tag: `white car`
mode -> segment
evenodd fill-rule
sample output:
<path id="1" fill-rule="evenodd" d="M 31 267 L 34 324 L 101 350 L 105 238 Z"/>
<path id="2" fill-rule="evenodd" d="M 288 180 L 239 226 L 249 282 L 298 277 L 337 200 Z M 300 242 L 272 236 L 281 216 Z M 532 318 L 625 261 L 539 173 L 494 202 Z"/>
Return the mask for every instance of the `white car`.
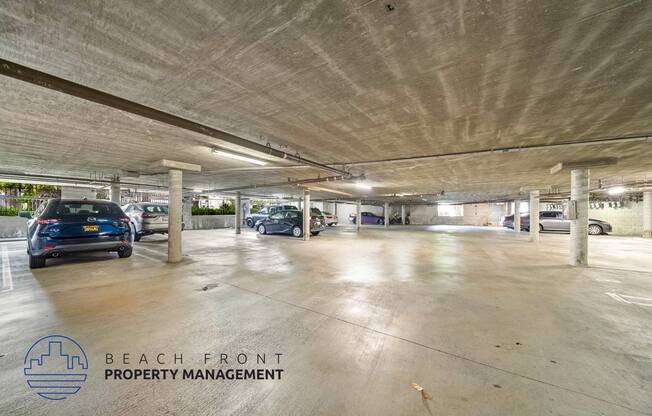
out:
<path id="1" fill-rule="evenodd" d="M 133 203 L 123 206 L 122 208 L 126 215 L 130 218 L 134 233 L 134 240 L 139 241 L 143 235 L 158 234 L 166 234 L 168 231 L 168 206 L 164 204 L 146 203 Z"/>
<path id="2" fill-rule="evenodd" d="M 338 224 L 338 217 L 336 216 L 331 213 L 323 211 L 322 213 L 324 217 L 325 224 L 328 226 L 333 226 Z"/>

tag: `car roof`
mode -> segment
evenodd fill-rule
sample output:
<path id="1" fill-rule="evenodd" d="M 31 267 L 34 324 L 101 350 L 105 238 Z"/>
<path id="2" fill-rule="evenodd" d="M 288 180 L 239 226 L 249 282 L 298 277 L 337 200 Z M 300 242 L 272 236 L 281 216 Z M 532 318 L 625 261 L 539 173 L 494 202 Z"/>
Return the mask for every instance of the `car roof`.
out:
<path id="1" fill-rule="evenodd" d="M 53 198 L 48 201 L 66 202 L 85 203 L 83 202 L 98 203 L 103 203 L 114 204 L 118 205 L 115 202 L 107 200 L 93 199 L 71 198 Z"/>

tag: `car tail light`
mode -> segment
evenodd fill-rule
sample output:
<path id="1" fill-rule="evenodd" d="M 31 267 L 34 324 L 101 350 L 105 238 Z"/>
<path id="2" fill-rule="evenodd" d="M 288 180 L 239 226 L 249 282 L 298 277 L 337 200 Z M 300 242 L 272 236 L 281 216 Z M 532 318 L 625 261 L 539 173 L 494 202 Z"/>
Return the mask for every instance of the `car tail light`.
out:
<path id="1" fill-rule="evenodd" d="M 53 245 L 52 245 L 46 245 L 45 248 L 48 249 L 53 249 L 57 247 Z"/>
<path id="2" fill-rule="evenodd" d="M 128 217 L 122 217 L 118 219 L 120 220 L 119 221 L 124 223 L 128 223 L 130 222 L 130 218 Z"/>
<path id="3" fill-rule="evenodd" d="M 157 216 L 153 214 L 146 213 L 142 213 L 141 216 L 141 218 L 156 218 Z"/>
<path id="4" fill-rule="evenodd" d="M 39 224 L 50 224 L 57 223 L 63 221 L 60 219 L 38 219 L 37 222 Z"/>

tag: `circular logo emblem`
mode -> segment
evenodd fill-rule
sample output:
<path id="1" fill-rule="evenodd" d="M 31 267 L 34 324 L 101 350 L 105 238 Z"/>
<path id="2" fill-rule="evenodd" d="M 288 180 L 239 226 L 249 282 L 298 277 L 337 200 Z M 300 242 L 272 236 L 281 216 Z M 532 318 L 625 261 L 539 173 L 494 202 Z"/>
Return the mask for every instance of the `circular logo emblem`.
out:
<path id="1" fill-rule="evenodd" d="M 80 345 L 69 337 L 58 335 L 52 335 L 41 338 L 30 347 L 25 356 L 24 363 L 24 372 L 28 386 L 43 398 L 51 400 L 62 400 L 77 393 L 87 378 L 88 368 L 88 361 L 85 353 Z"/>

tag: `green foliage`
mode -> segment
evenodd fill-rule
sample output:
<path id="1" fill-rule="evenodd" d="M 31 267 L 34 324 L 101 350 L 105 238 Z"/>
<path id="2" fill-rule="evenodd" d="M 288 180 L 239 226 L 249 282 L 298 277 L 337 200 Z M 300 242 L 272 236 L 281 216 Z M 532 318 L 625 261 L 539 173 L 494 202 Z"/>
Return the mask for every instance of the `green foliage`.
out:
<path id="1" fill-rule="evenodd" d="M 29 184 L 17 183 L 10 183 L 0 182 L 0 190 L 9 195 L 41 198 L 56 197 L 60 196 L 60 192 L 59 187 L 50 185 Z"/>
<path id="2" fill-rule="evenodd" d="M 0 207 L 0 216 L 18 216 L 19 214 L 19 210 L 15 208 L 7 207 Z"/>
<path id="3" fill-rule="evenodd" d="M 206 208 L 192 207 L 192 215 L 235 215 L 235 207 L 233 203 L 228 203 L 224 202 L 219 208 Z"/>

